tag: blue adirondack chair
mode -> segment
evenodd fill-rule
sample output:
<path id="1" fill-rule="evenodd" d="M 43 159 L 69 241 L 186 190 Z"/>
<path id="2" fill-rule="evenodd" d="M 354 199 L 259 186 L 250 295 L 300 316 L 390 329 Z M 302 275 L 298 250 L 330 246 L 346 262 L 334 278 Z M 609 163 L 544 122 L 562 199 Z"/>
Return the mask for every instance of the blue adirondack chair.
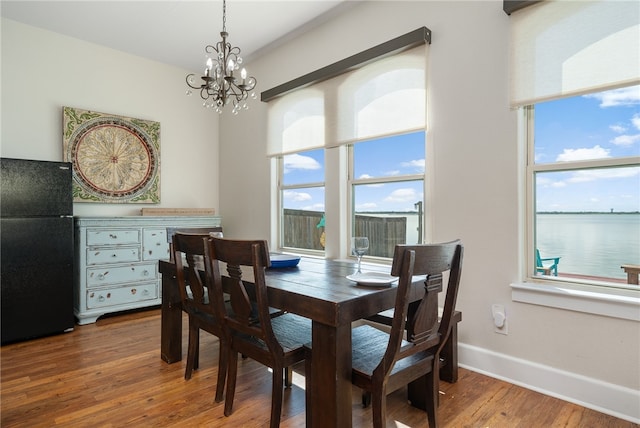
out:
<path id="1" fill-rule="evenodd" d="M 553 274 L 553 276 L 557 276 L 558 274 L 557 270 L 560 257 L 541 258 L 540 253 L 538 249 L 536 249 L 536 273 L 542 272 L 544 276 L 545 275 L 549 275 Z M 551 264 L 544 263 L 550 261 L 554 262 Z"/>

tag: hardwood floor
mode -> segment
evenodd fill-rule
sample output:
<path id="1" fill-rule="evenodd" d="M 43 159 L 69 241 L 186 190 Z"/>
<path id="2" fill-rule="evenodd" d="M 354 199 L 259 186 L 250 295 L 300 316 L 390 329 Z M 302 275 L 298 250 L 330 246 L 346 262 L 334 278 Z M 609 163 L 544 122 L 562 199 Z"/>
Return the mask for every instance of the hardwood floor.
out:
<path id="1" fill-rule="evenodd" d="M 163 427 L 167 426 L 204 427 L 263 427 L 268 425 L 270 402 L 270 376 L 265 367 L 250 360 L 240 361 L 234 412 L 230 417 L 223 417 L 223 403 L 214 403 L 218 341 L 210 335 L 201 333 L 200 368 L 188 382 L 184 380 L 184 361 L 169 365 L 160 359 L 160 310 L 151 310 L 104 318 L 94 324 L 76 327 L 74 332 L 3 346 L 1 350 L 0 427 Z M 461 369 L 459 381 L 455 384 L 441 383 L 440 422 L 445 427 L 637 427 L 637 425 L 469 371 Z M 304 379 L 302 372 L 305 365 L 299 365 L 294 376 L 294 387 L 285 391 L 281 427 L 304 427 L 305 421 Z M 402 389 L 388 397 L 388 427 L 426 427 L 425 413 L 406 404 Z M 360 391 L 353 389 L 353 427 L 371 426 L 371 411 L 360 406 Z M 183 350 L 186 355 L 186 327 Z"/>

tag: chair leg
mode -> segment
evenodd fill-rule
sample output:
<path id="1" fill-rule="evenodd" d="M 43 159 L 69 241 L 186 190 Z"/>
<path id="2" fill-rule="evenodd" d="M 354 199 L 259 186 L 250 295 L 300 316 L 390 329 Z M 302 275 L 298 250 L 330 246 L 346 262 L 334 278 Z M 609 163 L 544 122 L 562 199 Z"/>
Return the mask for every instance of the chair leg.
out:
<path id="1" fill-rule="evenodd" d="M 305 409 L 306 425 L 307 427 L 312 426 L 313 416 L 312 412 L 313 408 L 313 404 L 310 391 L 313 391 L 312 378 L 312 368 L 311 349 L 305 346 Z"/>
<path id="2" fill-rule="evenodd" d="M 198 370 L 199 368 L 199 344 L 200 332 L 199 328 L 196 328 L 195 339 L 194 363 L 194 370 Z"/>
<path id="3" fill-rule="evenodd" d="M 362 399 L 361 397 L 362 403 L 362 407 L 365 408 L 371 405 L 372 397 L 371 392 L 363 390 L 362 393 Z"/>
<path id="4" fill-rule="evenodd" d="M 291 388 L 292 384 L 293 376 L 293 371 L 292 366 L 291 366 L 284 368 L 285 384 L 285 388 Z"/>
<path id="5" fill-rule="evenodd" d="M 271 411 L 271 415 L 270 428 L 278 428 L 280 425 L 281 413 L 283 398 L 283 368 L 281 367 L 273 367 L 272 378 L 272 392 Z M 284 369 L 284 370 L 288 370 L 289 368 Z"/>
<path id="6" fill-rule="evenodd" d="M 437 416 L 439 401 L 439 386 L 437 364 L 436 369 L 427 374 L 427 380 L 428 386 L 427 386 L 426 409 L 429 427 L 434 428 L 438 428 L 438 414 Z"/>
<path id="7" fill-rule="evenodd" d="M 227 391 L 225 400 L 225 404 L 224 415 L 229 417 L 232 413 L 233 409 L 233 403 L 235 392 L 237 373 L 237 352 L 235 352 L 229 347 L 227 354 L 228 361 L 229 363 L 228 367 L 227 384 Z"/>
<path id="8" fill-rule="evenodd" d="M 192 376 L 192 371 L 196 368 L 197 364 L 198 345 L 199 329 L 198 327 L 189 322 L 189 332 L 188 343 L 187 362 L 185 372 L 185 380 L 189 380 Z"/>
<path id="9" fill-rule="evenodd" d="M 218 373 L 217 383 L 216 387 L 215 402 L 221 402 L 224 397 L 224 388 L 225 386 L 229 362 L 228 353 L 226 342 L 219 340 L 219 350 Z"/>
<path id="10" fill-rule="evenodd" d="M 378 388 L 373 388 L 376 390 L 371 393 L 372 399 L 373 427 L 376 428 L 382 428 L 386 427 L 386 394 Z"/>

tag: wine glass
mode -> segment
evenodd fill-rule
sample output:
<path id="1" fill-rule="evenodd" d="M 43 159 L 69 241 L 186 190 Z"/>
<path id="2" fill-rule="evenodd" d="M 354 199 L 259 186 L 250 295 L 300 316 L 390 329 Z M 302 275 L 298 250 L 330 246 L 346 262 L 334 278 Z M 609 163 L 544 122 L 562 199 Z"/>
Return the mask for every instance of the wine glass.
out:
<path id="1" fill-rule="evenodd" d="M 352 249 L 353 253 L 357 256 L 357 260 L 358 264 L 357 271 L 358 274 L 362 273 L 361 270 L 361 260 L 363 255 L 368 251 L 369 247 L 369 242 L 368 237 L 353 237 L 352 242 Z"/>

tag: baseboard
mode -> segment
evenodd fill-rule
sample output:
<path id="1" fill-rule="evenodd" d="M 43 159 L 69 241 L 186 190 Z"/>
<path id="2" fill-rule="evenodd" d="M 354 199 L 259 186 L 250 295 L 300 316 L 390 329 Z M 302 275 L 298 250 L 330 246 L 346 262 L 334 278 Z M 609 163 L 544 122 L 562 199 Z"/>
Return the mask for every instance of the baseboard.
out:
<path id="1" fill-rule="evenodd" d="M 512 357 L 485 349 L 460 343 L 459 348 L 459 365 L 464 368 L 551 396 L 622 419 L 638 424 L 640 420 L 640 391 L 635 390 L 573 373 L 557 369 L 522 359 Z"/>

